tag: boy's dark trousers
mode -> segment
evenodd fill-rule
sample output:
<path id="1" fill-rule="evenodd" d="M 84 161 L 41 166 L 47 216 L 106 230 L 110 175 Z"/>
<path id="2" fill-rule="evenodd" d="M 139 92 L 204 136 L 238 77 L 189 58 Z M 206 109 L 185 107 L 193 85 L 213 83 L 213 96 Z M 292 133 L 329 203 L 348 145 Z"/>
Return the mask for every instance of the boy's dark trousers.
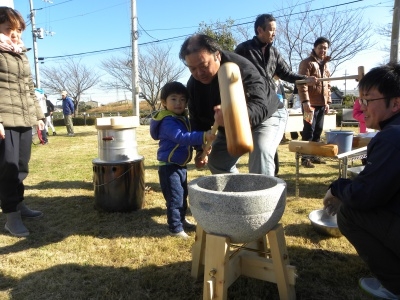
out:
<path id="1" fill-rule="evenodd" d="M 175 233 L 183 231 L 183 227 L 182 223 L 185 219 L 187 209 L 188 205 L 187 200 L 188 193 L 187 182 L 187 168 L 174 164 L 167 164 L 159 167 L 158 173 L 162 192 L 166 201 L 167 211 L 167 219 L 170 232 Z"/>

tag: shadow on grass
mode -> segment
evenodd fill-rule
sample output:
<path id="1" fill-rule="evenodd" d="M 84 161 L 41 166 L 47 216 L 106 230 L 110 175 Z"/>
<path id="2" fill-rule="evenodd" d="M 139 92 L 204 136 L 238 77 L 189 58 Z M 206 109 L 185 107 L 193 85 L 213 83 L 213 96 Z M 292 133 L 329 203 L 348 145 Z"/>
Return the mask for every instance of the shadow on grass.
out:
<path id="1" fill-rule="evenodd" d="M 73 139 L 77 137 L 82 137 L 93 136 L 97 135 L 97 133 L 89 132 L 76 132 L 75 131 L 74 136 L 68 136 L 68 134 L 66 133 L 57 134 L 57 136 L 53 136 L 49 137 L 50 143 L 52 138 L 62 138 Z"/>
<path id="2" fill-rule="evenodd" d="M 0 247 L 0 254 L 5 254 L 23 251 L 26 249 L 39 248 L 45 245 L 58 242 L 72 235 L 87 235 L 102 238 L 111 239 L 115 237 L 162 237 L 168 235 L 167 225 L 157 223 L 152 217 L 166 216 L 166 210 L 158 207 L 154 208 L 144 208 L 136 211 L 128 212 L 105 212 L 95 209 L 95 197 L 87 196 L 75 196 L 71 197 L 54 197 L 46 199 L 35 197 L 31 197 L 28 206 L 32 203 L 31 208 L 43 211 L 44 215 L 41 219 L 27 219 L 23 222 L 30 231 L 30 235 L 9 246 Z M 0 224 L 5 222 L 5 214 L 0 214 Z"/>
<path id="3" fill-rule="evenodd" d="M 78 189 L 93 190 L 93 183 L 91 182 L 79 181 L 43 181 L 39 183 L 41 184 L 33 185 L 25 185 L 26 190 L 27 189 L 37 189 L 42 190 L 46 189 L 69 190 L 73 188 Z"/>
<path id="4" fill-rule="evenodd" d="M 190 275 L 191 261 L 171 263 L 162 266 L 146 265 L 136 269 L 125 267 L 110 267 L 77 264 L 60 264 L 50 268 L 29 274 L 19 279 L 8 277 L 0 272 L 0 290 L 9 291 L 10 299 L 160 299 L 202 299 L 203 280 L 196 281 Z M 111 239 L 115 237 L 142 237 L 147 236 L 164 237 L 167 233 L 166 225 L 155 222 L 152 218 L 165 215 L 165 210 L 158 207 L 126 213 L 110 213 L 97 211 L 94 207 L 94 198 L 86 196 L 49 198 L 34 198 L 35 209 L 42 209 L 46 216 L 39 220 L 26 220 L 25 224 L 31 231 L 31 236 L 18 240 L 15 244 L 0 248 L 0 254 L 16 253 L 28 249 L 39 248 L 52 243 L 56 243 L 73 235 L 87 235 L 100 238 Z M 287 246 L 291 264 L 297 268 L 296 293 L 298 299 L 316 300 L 323 299 L 365 299 L 357 287 L 357 279 L 368 274 L 367 268 L 357 255 L 344 254 L 339 251 L 334 251 L 294 246 Z M 242 276 L 228 289 L 228 299 L 279 299 L 278 289 L 275 284 Z M 302 236 L 316 245 L 328 237 L 317 234 L 309 224 L 285 225 L 285 236 Z M 145 259 L 142 263 L 131 262 L 133 266 L 147 264 Z M 158 239 L 154 239 L 154 247 L 158 247 Z M 144 259 L 133 255 L 132 260 Z M 332 271 L 321 271 L 321 268 Z"/>
<path id="5" fill-rule="evenodd" d="M 136 270 L 125 267 L 121 268 L 94 266 L 83 266 L 75 264 L 63 264 L 41 271 L 32 273 L 18 280 L 0 275 L 1 289 L 11 289 L 10 294 L 12 299 L 118 299 L 202 299 L 203 280 L 196 280 L 190 276 L 191 262 L 183 262 L 160 267 L 154 266 L 148 266 Z M 262 282 L 258 280 L 239 278 L 229 289 L 229 299 L 279 299 L 275 285 Z"/>
<path id="6" fill-rule="evenodd" d="M 31 273 L 19 279 L 8 277 L 0 272 L 0 290 L 9 290 L 10 299 L 149 299 L 202 299 L 203 287 L 203 278 L 196 280 L 190 276 L 191 261 L 158 266 L 146 266 L 136 269 L 125 267 L 84 266 L 76 264 L 62 264 L 43 270 Z M 365 275 L 365 271 L 360 265 L 360 261 L 353 255 L 346 255 L 331 251 L 311 250 L 297 247 L 289 248 L 291 263 L 297 268 L 296 299 L 318 300 L 323 299 L 365 299 L 356 284 L 358 276 Z M 279 293 L 276 284 L 242 276 L 241 276 L 228 288 L 228 299 L 242 300 L 253 299 L 279 299 Z M 347 282 L 346 289 L 338 288 L 337 281 L 342 283 Z M 322 276 L 319 268 L 330 268 L 333 272 L 323 272 Z M 302 280 L 310 277 L 315 278 L 312 282 Z"/>

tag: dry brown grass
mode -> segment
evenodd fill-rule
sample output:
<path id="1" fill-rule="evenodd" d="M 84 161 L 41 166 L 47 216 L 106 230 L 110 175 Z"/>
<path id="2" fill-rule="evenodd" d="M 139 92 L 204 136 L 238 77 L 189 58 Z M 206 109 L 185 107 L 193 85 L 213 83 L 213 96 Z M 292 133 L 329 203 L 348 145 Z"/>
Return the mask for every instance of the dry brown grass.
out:
<path id="1" fill-rule="evenodd" d="M 46 146 L 33 146 L 31 172 L 26 182 L 26 202 L 33 208 L 42 210 L 45 215 L 41 220 L 27 220 L 26 224 L 32 234 L 27 238 L 14 238 L 4 232 L 0 236 L 0 299 L 202 299 L 202 282 L 190 278 L 191 258 L 191 247 L 194 241 L 194 232 L 189 232 L 190 239 L 186 241 L 168 236 L 165 206 L 158 182 L 156 155 L 157 143 L 150 138 L 147 125 L 137 129 L 139 151 L 145 158 L 145 182 L 150 189 L 145 196 L 145 209 L 129 213 L 110 213 L 97 211 L 94 206 L 92 159 L 97 158 L 97 136 L 94 126 L 76 127 L 76 137 L 68 138 L 64 127 L 56 128 L 60 136 L 50 137 L 50 144 Z M 301 169 L 300 198 L 294 198 L 294 181 L 295 167 L 294 154 L 288 151 L 287 145 L 281 145 L 279 149 L 281 162 L 280 177 L 286 181 L 288 186 L 287 206 L 281 222 L 284 226 L 286 241 L 292 265 L 296 266 L 298 275 L 296 290 L 298 299 L 364 299 L 357 286 L 358 277 L 368 275 L 368 270 L 345 238 L 332 238 L 319 235 L 312 228 L 307 216 L 310 211 L 321 207 L 322 198 L 329 183 L 337 177 L 337 164 L 333 162 L 311 169 Z M 229 299 L 279 299 L 276 285 L 257 280 L 241 277 L 229 289 Z M 189 180 L 209 174 L 209 171 L 196 171 L 191 163 L 188 168 Z M 246 172 L 247 156 L 240 160 L 240 172 Z M 0 224 L 4 224 L 5 216 L 0 214 Z"/>

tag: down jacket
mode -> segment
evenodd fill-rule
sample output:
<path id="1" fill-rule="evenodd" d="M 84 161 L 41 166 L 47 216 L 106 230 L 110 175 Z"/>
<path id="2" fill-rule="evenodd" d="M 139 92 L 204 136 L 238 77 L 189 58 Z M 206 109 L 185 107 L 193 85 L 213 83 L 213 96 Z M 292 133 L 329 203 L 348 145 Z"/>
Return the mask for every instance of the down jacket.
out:
<path id="1" fill-rule="evenodd" d="M 31 127 L 37 124 L 37 121 L 44 118 L 44 116 L 34 92 L 34 86 L 30 69 L 29 61 L 24 53 L 19 54 L 11 52 L 0 51 L 0 123 L 3 123 L 4 128 L 11 127 Z"/>
<path id="2" fill-rule="evenodd" d="M 331 87 L 329 81 L 318 81 L 315 85 L 311 86 L 304 84 L 297 85 L 298 91 L 299 96 L 301 101 L 309 100 L 311 106 L 324 106 L 331 103 L 331 93 L 330 89 Z M 314 76 L 318 78 L 330 78 L 330 72 L 328 66 L 328 62 L 330 59 L 330 57 L 326 57 L 324 61 L 320 63 L 313 50 L 310 56 L 302 61 L 299 66 L 299 74 L 310 76 Z M 324 71 L 321 72 L 321 66 Z"/>
<path id="3" fill-rule="evenodd" d="M 170 111 L 166 110 L 163 110 L 154 115 L 150 123 L 150 131 L 151 137 L 155 140 L 159 140 L 159 148 L 157 152 L 157 160 L 163 163 L 173 163 L 181 166 L 185 166 L 191 160 L 192 156 L 193 146 L 199 146 L 205 143 L 205 132 L 191 132 L 191 127 L 187 116 L 177 115 Z"/>
<path id="4" fill-rule="evenodd" d="M 232 62 L 238 65 L 240 70 L 245 95 L 248 114 L 251 127 L 254 128 L 258 126 L 277 111 L 280 102 L 272 86 L 266 84 L 266 80 L 262 78 L 256 67 L 247 59 L 235 53 L 227 51 L 220 51 L 221 55 L 221 65 L 228 62 Z M 214 107 L 221 104 L 220 89 L 219 87 L 218 76 L 214 76 L 210 84 L 204 84 L 197 80 L 191 75 L 187 84 L 190 97 L 188 104 L 190 120 L 193 130 L 199 130 L 206 131 L 210 129 L 214 122 Z M 224 132 L 224 127 L 219 127 L 220 131 Z"/>

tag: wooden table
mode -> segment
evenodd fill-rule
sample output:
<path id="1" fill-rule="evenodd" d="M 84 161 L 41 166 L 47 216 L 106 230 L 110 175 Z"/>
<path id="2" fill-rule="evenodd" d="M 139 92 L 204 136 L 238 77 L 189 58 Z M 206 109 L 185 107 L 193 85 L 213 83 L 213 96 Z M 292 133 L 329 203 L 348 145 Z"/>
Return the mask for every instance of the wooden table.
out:
<path id="1" fill-rule="evenodd" d="M 285 132 L 295 132 L 302 131 L 303 129 L 303 115 L 300 113 L 289 113 L 288 120 L 286 126 Z M 337 128 L 336 123 L 336 113 L 329 113 L 324 115 L 324 123 L 323 130 L 335 129 Z"/>

